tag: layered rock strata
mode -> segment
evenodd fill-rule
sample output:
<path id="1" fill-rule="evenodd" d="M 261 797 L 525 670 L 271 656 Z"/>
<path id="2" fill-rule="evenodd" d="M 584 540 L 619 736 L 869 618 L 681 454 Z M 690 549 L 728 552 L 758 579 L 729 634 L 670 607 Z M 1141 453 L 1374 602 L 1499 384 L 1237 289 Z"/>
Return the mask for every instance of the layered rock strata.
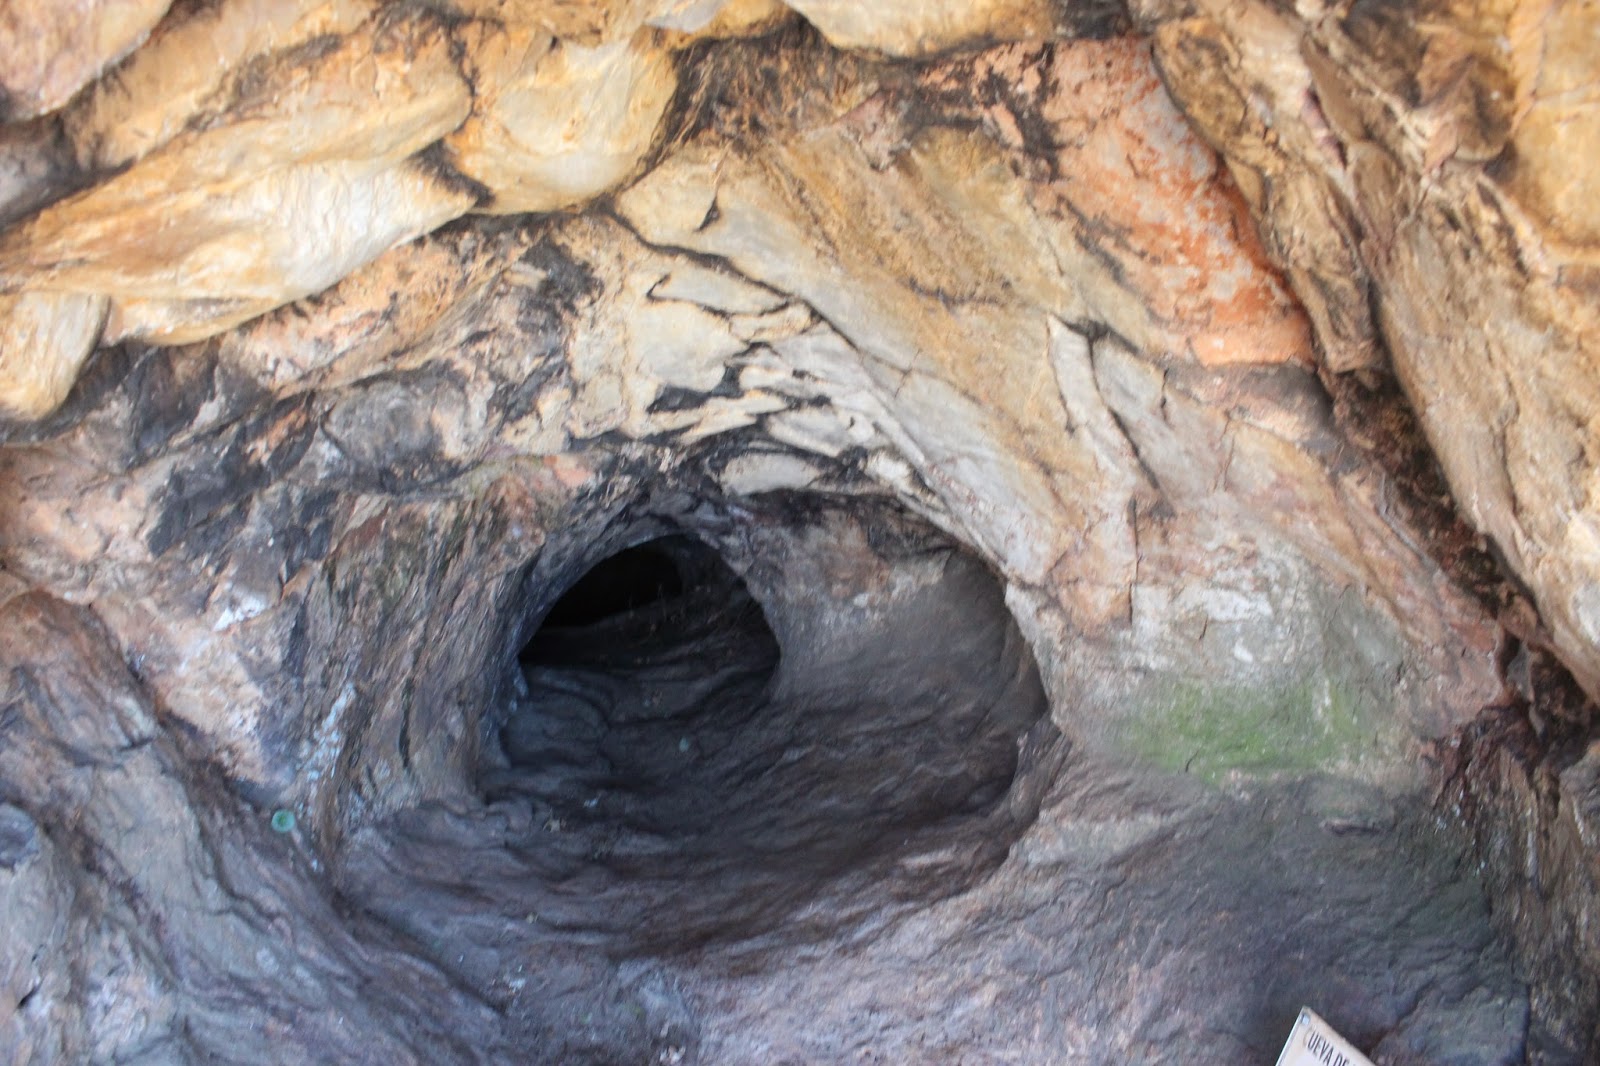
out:
<path id="1" fill-rule="evenodd" d="M 244 0 L 176 5 L 14 4 L 0 55 L 0 611 L 0 900 L 11 918 L 0 983 L 0 1041 L 39 1061 L 328 1060 L 1077 1061 L 1266 1058 L 1302 1001 L 1315 999 L 1380 1062 L 1582 1062 L 1600 1052 L 1594 696 L 1600 685 L 1590 460 L 1593 228 L 1595 12 L 1579 3 L 1495 9 L 1173 4 L 710 2 L 380 4 L 369 0 Z M 751 738 L 720 724 L 679 752 L 647 739 L 558 779 L 485 780 L 569 751 L 575 726 L 505 732 L 530 695 L 517 652 L 557 597 L 610 549 L 664 533 L 690 535 L 736 570 L 775 631 L 780 695 L 767 703 L 736 685 L 711 723 L 769 714 Z M 882 798 L 928 785 L 950 825 L 903 848 L 815 827 L 872 818 L 784 797 L 824 795 L 831 740 L 787 718 L 832 674 L 852 678 L 837 745 L 891 742 L 918 754 L 882 780 Z M 771 878 L 761 831 L 701 853 L 638 797 L 664 786 L 682 754 L 701 797 L 739 780 L 726 818 L 859 851 L 797 895 Z M 969 720 L 913 681 L 965 649 L 997 708 Z M 618 737 L 660 678 L 647 670 L 583 698 Z M 636 909 L 626 936 L 561 898 L 569 879 Z M 718 640 L 668 647 L 652 629 L 632 648 L 716 671 Z M 758 918 L 711 930 L 699 905 L 740 890 Z M 975 643 L 895 642 L 945 616 Z M 799 784 L 751 805 L 792 755 Z M 1016 680 L 1036 664 L 1044 717 Z M 670 698 L 707 697 L 675 674 Z"/>

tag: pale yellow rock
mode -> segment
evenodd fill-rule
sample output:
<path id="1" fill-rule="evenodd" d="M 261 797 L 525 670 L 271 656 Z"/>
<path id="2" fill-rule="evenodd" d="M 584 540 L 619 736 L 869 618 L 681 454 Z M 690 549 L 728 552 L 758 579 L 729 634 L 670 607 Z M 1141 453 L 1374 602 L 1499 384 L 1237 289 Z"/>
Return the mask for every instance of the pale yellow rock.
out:
<path id="1" fill-rule="evenodd" d="M 296 47 L 315 37 L 350 34 L 377 9 L 374 0 L 232 0 L 190 11 L 186 18 L 167 20 L 143 47 L 95 84 L 64 114 L 64 125 L 80 165 L 89 168 L 114 168 L 135 160 L 176 136 L 198 112 L 224 110 L 227 90 L 248 61 L 269 52 Z"/>
<path id="2" fill-rule="evenodd" d="M 692 34 L 702 31 L 721 11 L 725 6 L 724 0 L 662 0 L 646 18 L 647 24 L 657 28 Z"/>
<path id="3" fill-rule="evenodd" d="M 1524 209 L 1537 218 L 1551 241 L 1587 248 L 1590 264 L 1600 262 L 1600 176 L 1592 162 L 1600 156 L 1600 4 L 1578 0 L 1556 0 L 1550 4 L 1519 4 L 1511 22 L 1518 113 L 1513 128 L 1509 188 Z"/>
<path id="4" fill-rule="evenodd" d="M 791 9 L 778 0 L 669 0 L 646 20 L 646 25 L 674 32 L 678 35 L 673 41 L 674 46 L 680 46 L 704 39 L 720 39 L 753 36 L 769 31 L 793 16 Z"/>
<path id="5" fill-rule="evenodd" d="M 455 45 L 442 22 L 422 13 L 412 17 L 374 20 L 338 42 L 318 42 L 279 54 L 250 71 L 231 98 L 227 111 L 178 139 L 149 163 L 128 173 L 162 174 L 155 161 L 168 169 L 169 188 L 209 180 L 250 180 L 252 171 L 285 164 L 335 160 L 399 161 L 458 126 L 471 110 L 471 89 L 457 64 Z"/>
<path id="6" fill-rule="evenodd" d="M 525 30 L 479 36 L 474 58 L 477 101 L 472 119 L 446 141 L 460 170 L 489 189 L 495 198 L 483 211 L 500 214 L 553 211 L 581 204 L 623 183 L 634 174 L 653 141 L 662 116 L 677 85 L 669 53 L 643 44 L 616 43 L 590 48 L 557 42 Z"/>
<path id="7" fill-rule="evenodd" d="M 54 205 L 0 241 L 0 278 L 13 283 L 114 292 L 162 269 L 175 248 L 205 236 L 181 234 L 172 219 L 199 201 L 225 196 L 268 177 L 272 169 L 321 162 L 358 161 L 372 172 L 398 162 L 460 124 L 470 109 L 470 92 L 451 55 L 451 42 L 442 27 L 426 19 L 375 31 L 370 26 L 330 49 L 285 55 L 273 63 L 224 116 L 200 130 L 185 133 L 122 174 Z M 269 199 L 257 198 L 264 211 L 274 208 Z"/>
<path id="8" fill-rule="evenodd" d="M 974 135 L 933 133 L 891 167 L 879 170 L 852 137 L 833 127 L 767 149 L 760 157 L 689 149 L 663 164 L 617 199 L 622 214 L 649 241 L 719 256 L 750 278 L 804 300 L 839 332 L 775 344 L 779 357 L 846 412 L 868 421 L 907 459 L 967 535 L 1020 581 L 1043 582 L 1062 555 L 1072 551 L 1085 578 L 1071 595 L 1085 624 L 1123 616 L 1134 562 L 1125 495 L 1083 491 L 1100 480 L 1101 443 L 1060 432 L 1069 421 L 1048 355 L 1051 334 L 1045 317 L 1029 300 L 1038 299 L 1070 319 L 1083 308 L 1069 284 L 1050 273 L 1049 250 L 1027 236 L 1036 224 L 995 146 Z"/>
<path id="9" fill-rule="evenodd" d="M 466 212 L 475 201 L 469 191 L 441 182 L 425 168 L 412 164 L 375 170 L 363 162 L 313 164 L 281 170 L 224 195 L 192 197 L 168 208 L 176 241 L 163 247 L 142 276 L 116 275 L 116 298 L 107 328 L 108 343 L 132 337 L 170 344 L 186 343 L 219 333 L 285 303 L 321 291 L 394 246 L 421 235 Z M 138 240 L 138 232 L 121 229 L 116 236 L 130 243 Z"/>
<path id="10" fill-rule="evenodd" d="M 856 0 L 785 0 L 837 47 L 872 51 L 899 57 L 925 56 L 965 45 L 991 42 L 1037 39 L 1050 36 L 1053 26 L 1052 6 L 1042 0 L 886 0 L 876 3 L 863 3 Z"/>
<path id="11" fill-rule="evenodd" d="M 500 23 L 507 27 L 541 33 L 575 43 L 591 46 L 632 37 L 660 0 L 447 0 L 448 9 L 471 18 Z"/>
<path id="12" fill-rule="evenodd" d="M 643 27 L 660 30 L 672 35 L 677 46 L 699 39 L 742 36 L 767 30 L 791 14 L 781 0 L 438 0 L 437 6 L 477 20 L 554 37 L 566 42 L 589 47 L 633 39 Z"/>
<path id="13" fill-rule="evenodd" d="M 0 297 L 0 415 L 33 420 L 51 412 L 66 398 L 81 366 L 98 341 L 105 318 L 107 301 L 101 296 L 30 292 Z"/>
<path id="14" fill-rule="evenodd" d="M 461 184 L 405 159 L 458 125 L 469 111 L 469 90 L 453 59 L 451 41 L 440 23 L 426 16 L 371 25 L 329 47 L 287 53 L 274 59 L 213 125 L 181 135 L 119 176 L 50 207 L 0 240 L 0 287 L 101 294 L 115 298 L 111 337 L 144 336 L 174 342 L 209 335 L 272 307 L 320 290 L 391 246 L 425 232 L 468 210 L 476 198 Z"/>
<path id="15" fill-rule="evenodd" d="M 0 7 L 0 122 L 37 116 L 58 108 L 107 67 L 138 46 L 167 10 L 169 0 L 6 0 Z"/>
<path id="16" fill-rule="evenodd" d="M 1518 154 L 1516 177 L 1511 186 L 1515 195 L 1537 215 L 1552 237 L 1577 245 L 1600 245 L 1600 183 L 1593 167 L 1573 164 L 1577 160 L 1593 160 L 1600 149 L 1600 90 L 1595 90 L 1585 99 L 1568 103 L 1538 103 L 1519 128 L 1515 141 Z"/>

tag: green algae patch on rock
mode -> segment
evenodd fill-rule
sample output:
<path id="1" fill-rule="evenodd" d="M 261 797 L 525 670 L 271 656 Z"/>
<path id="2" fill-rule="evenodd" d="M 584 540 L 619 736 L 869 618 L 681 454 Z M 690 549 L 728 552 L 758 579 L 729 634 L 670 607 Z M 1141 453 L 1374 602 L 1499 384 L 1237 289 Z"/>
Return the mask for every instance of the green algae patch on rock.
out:
<path id="1" fill-rule="evenodd" d="M 1374 764 L 1391 762 L 1400 755 L 1401 729 L 1371 694 L 1322 674 L 1277 684 L 1203 683 L 1188 679 L 1170 679 L 1151 686 L 1140 701 L 1144 706 L 1116 729 L 1117 743 L 1131 754 L 1165 771 L 1194 774 L 1215 785 L 1236 778 L 1358 771 Z"/>

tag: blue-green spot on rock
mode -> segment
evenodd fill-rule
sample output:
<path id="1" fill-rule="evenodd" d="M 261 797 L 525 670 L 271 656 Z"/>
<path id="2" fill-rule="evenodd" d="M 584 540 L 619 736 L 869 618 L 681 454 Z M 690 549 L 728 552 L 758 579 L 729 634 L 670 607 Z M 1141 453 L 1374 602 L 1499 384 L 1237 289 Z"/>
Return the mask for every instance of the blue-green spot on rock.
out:
<path id="1" fill-rule="evenodd" d="M 270 821 L 271 828 L 278 833 L 288 833 L 293 831 L 296 825 L 296 815 L 289 809 L 279 809 L 273 812 Z"/>

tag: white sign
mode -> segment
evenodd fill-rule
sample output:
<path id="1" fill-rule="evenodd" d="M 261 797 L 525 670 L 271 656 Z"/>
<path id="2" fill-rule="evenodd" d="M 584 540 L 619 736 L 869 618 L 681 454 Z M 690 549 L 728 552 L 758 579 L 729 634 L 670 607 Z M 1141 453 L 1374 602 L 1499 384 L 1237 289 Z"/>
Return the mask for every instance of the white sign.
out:
<path id="1" fill-rule="evenodd" d="M 1303 1008 L 1277 1062 L 1277 1066 L 1373 1066 L 1371 1061 L 1335 1032 L 1323 1019 L 1307 1008 Z"/>

